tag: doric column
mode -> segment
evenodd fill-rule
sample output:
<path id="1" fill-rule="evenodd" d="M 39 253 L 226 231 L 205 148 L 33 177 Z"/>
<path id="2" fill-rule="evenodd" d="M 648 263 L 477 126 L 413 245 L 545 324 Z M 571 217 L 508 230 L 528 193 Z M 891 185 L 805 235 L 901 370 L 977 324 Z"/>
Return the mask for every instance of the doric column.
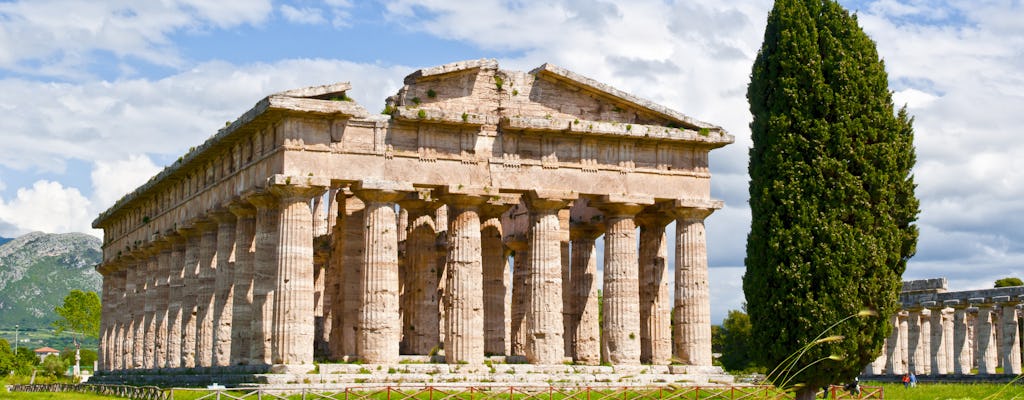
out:
<path id="1" fill-rule="evenodd" d="M 597 205 L 604 213 L 606 223 L 604 264 L 602 342 L 602 360 L 615 365 L 640 364 L 640 314 L 639 291 L 639 258 L 637 246 L 636 225 L 633 218 L 644 206 L 633 203 L 608 203 Z"/>
<path id="2" fill-rule="evenodd" d="M 1002 342 L 1000 348 L 1001 365 L 1003 366 L 1003 373 L 1009 375 L 1020 375 L 1022 371 L 1021 349 L 1019 319 L 1021 315 L 1021 306 L 1020 301 L 1024 299 L 1024 294 L 1016 299 L 1012 299 L 1008 296 L 1001 296 L 993 299 L 994 301 L 999 302 L 1002 308 L 1002 314 L 1000 319 L 1002 322 Z"/>
<path id="3" fill-rule="evenodd" d="M 194 223 L 200 233 L 201 237 L 197 275 L 198 286 L 196 300 L 196 367 L 207 367 L 212 366 L 213 348 L 213 320 L 214 294 L 217 264 L 217 239 L 218 233 L 217 224 L 211 220 L 202 219 Z"/>
<path id="4" fill-rule="evenodd" d="M 185 368 L 192 368 L 196 367 L 197 320 L 196 315 L 198 288 L 198 278 L 197 271 L 199 267 L 201 235 L 197 228 L 191 227 L 179 227 L 177 232 L 186 238 L 182 276 L 182 308 L 181 349 L 180 354 L 181 358 L 180 367 Z"/>
<path id="5" fill-rule="evenodd" d="M 598 209 L 589 206 L 589 201 L 583 197 L 574 201 L 571 209 L 570 228 L 571 252 L 571 270 L 572 294 L 575 300 L 571 302 L 573 308 L 569 311 L 573 314 L 572 324 L 569 328 L 573 345 L 572 353 L 574 362 L 585 365 L 598 365 L 601 360 L 598 291 L 596 241 L 605 231 L 604 216 Z"/>
<path id="6" fill-rule="evenodd" d="M 212 345 L 212 366 L 231 366 L 232 330 L 232 322 L 234 307 L 233 297 L 235 265 L 235 257 L 234 253 L 235 245 L 236 221 L 235 216 L 226 209 L 220 209 L 210 214 L 211 218 L 217 223 L 216 238 L 216 268 L 214 280 L 214 294 L 212 324 L 213 328 Z"/>
<path id="7" fill-rule="evenodd" d="M 345 230 L 345 208 L 346 196 L 343 189 L 330 189 L 332 204 L 329 208 L 329 214 L 334 215 L 334 221 L 330 221 L 328 225 L 331 227 L 331 251 L 325 278 L 325 289 L 329 294 L 329 303 L 324 306 L 330 309 L 330 315 L 331 319 L 328 343 L 329 359 L 333 361 L 342 360 L 346 353 L 342 353 L 343 321 L 344 306 L 343 299 L 343 285 L 347 279 L 342 273 L 345 266 L 343 262 L 344 258 Z"/>
<path id="8" fill-rule="evenodd" d="M 928 349 L 930 357 L 930 373 L 934 375 L 945 375 L 950 372 L 946 369 L 947 361 L 946 343 L 952 339 L 945 335 L 946 332 L 944 328 L 946 316 L 944 306 L 934 301 L 929 301 L 921 304 L 930 311 L 929 320 L 929 331 L 930 341 Z"/>
<path id="9" fill-rule="evenodd" d="M 640 335 L 640 358 L 642 363 L 661 365 L 666 365 L 671 362 L 672 352 L 671 311 L 671 300 L 669 292 L 669 278 L 666 230 L 666 224 L 672 221 L 671 217 L 662 213 L 644 213 L 639 215 L 635 219 L 640 228 L 639 273 Z"/>
<path id="10" fill-rule="evenodd" d="M 531 192 L 526 197 L 526 203 L 531 213 L 527 273 L 527 281 L 524 352 L 528 362 L 535 364 L 562 364 L 565 355 L 564 351 L 561 282 L 562 265 L 561 258 L 561 230 L 558 217 L 558 211 L 566 206 L 569 199 L 543 197 Z"/>
<path id="11" fill-rule="evenodd" d="M 182 299 L 184 295 L 183 284 L 183 270 L 185 255 L 186 238 L 176 232 L 167 235 L 170 245 L 171 254 L 168 263 L 168 281 L 166 297 L 168 306 L 166 324 L 167 329 L 166 336 L 166 368 L 179 368 L 181 364 L 182 334 Z"/>
<path id="12" fill-rule="evenodd" d="M 527 280 L 528 274 L 529 242 L 524 240 L 517 240 L 513 239 L 506 242 L 513 254 L 512 295 L 510 311 L 510 355 L 525 356 L 526 313 L 527 299 L 529 284 Z"/>
<path id="13" fill-rule="evenodd" d="M 978 357 L 977 361 L 978 373 L 981 375 L 991 375 L 996 373 L 997 361 L 998 361 L 995 324 L 997 320 L 996 311 L 993 303 L 984 301 L 984 299 L 971 299 L 971 302 L 977 305 L 978 310 L 975 322 L 975 334 L 977 342 Z"/>
<path id="14" fill-rule="evenodd" d="M 147 350 L 153 347 L 146 347 L 146 340 L 145 342 L 147 320 L 145 307 L 146 299 L 146 288 L 148 275 L 149 254 L 144 250 L 139 250 L 140 257 L 135 266 L 136 274 L 134 275 L 135 283 L 135 292 L 133 300 L 131 304 L 139 309 L 133 313 L 132 369 L 142 369 L 146 368 L 145 363 L 147 356 Z"/>
<path id="15" fill-rule="evenodd" d="M 953 316 L 954 342 L 954 351 L 953 355 L 955 359 L 954 368 L 954 373 L 958 375 L 963 375 L 970 374 L 973 362 L 972 361 L 971 342 L 968 333 L 968 310 L 965 304 L 961 305 L 959 302 L 952 304 L 947 300 L 946 305 L 952 305 L 955 307 Z"/>
<path id="16" fill-rule="evenodd" d="M 954 333 L 954 310 L 952 307 L 959 301 L 955 300 L 945 300 L 943 303 L 943 334 L 946 339 L 945 343 L 946 363 L 946 368 L 947 374 L 954 374 L 957 355 L 954 349 L 955 336 Z"/>
<path id="17" fill-rule="evenodd" d="M 142 323 L 143 334 L 142 341 L 142 367 L 146 369 L 152 369 L 156 367 L 157 353 L 156 355 L 157 339 L 157 272 L 160 253 L 159 249 L 152 245 L 145 250 L 145 275 L 142 290 L 142 299 L 145 303 L 144 309 L 145 311 L 144 321 Z"/>
<path id="18" fill-rule="evenodd" d="M 441 267 L 437 265 L 438 258 L 436 254 L 437 230 L 434 224 L 435 209 L 439 204 L 426 201 L 426 193 L 419 193 L 399 203 L 408 213 L 408 231 L 406 241 L 406 258 L 407 280 L 406 295 L 408 299 L 403 315 L 406 350 L 409 354 L 427 355 L 440 344 L 438 287 Z"/>
<path id="19" fill-rule="evenodd" d="M 570 358 L 574 357 L 573 351 L 572 334 L 574 330 L 573 321 L 576 319 L 572 313 L 575 309 L 575 297 L 572 288 L 571 272 L 570 229 L 570 221 L 571 211 L 569 207 L 558 210 L 560 253 L 560 258 L 562 266 L 561 271 L 562 294 L 563 344 L 563 351 L 564 357 Z"/>
<path id="20" fill-rule="evenodd" d="M 445 335 L 445 347 L 446 362 L 450 364 L 468 363 L 473 364 L 482 364 L 484 357 L 483 273 L 481 243 L 481 230 L 479 209 L 486 199 L 480 195 L 446 194 L 440 198 L 449 206 L 449 227 L 448 231 L 449 253 L 448 259 L 445 304 L 446 314 Z"/>
<path id="21" fill-rule="evenodd" d="M 344 206 L 339 212 L 339 217 L 343 217 L 343 246 L 342 257 L 338 260 L 342 263 L 339 269 L 341 276 L 340 293 L 336 310 L 341 310 L 338 314 L 341 319 L 337 325 L 341 327 L 340 354 L 348 356 L 356 356 L 360 314 L 363 295 L 362 282 L 363 265 L 365 261 L 366 208 L 363 200 L 351 195 L 344 195 L 339 191 L 339 206 Z"/>
<path id="22" fill-rule="evenodd" d="M 399 313 L 397 242 L 395 202 L 413 190 L 411 185 L 392 182 L 365 182 L 353 192 L 365 202 L 364 245 L 365 251 L 360 275 L 361 283 L 356 350 L 361 360 L 368 363 L 394 363 L 398 361 L 401 324 Z"/>
<path id="23" fill-rule="evenodd" d="M 235 201 L 229 205 L 229 210 L 236 217 L 234 247 L 232 251 L 234 258 L 231 327 L 231 348 L 230 365 L 243 365 L 248 364 L 251 358 L 250 351 L 252 344 L 252 328 L 253 275 L 255 265 L 256 209 L 244 201 Z"/>
<path id="24" fill-rule="evenodd" d="M 909 311 L 902 311 L 899 316 L 898 325 L 899 334 L 897 344 L 899 348 L 898 353 L 900 356 L 899 362 L 900 364 L 898 368 L 902 373 L 906 373 L 910 372 L 909 365 L 909 359 L 912 355 L 909 351 Z"/>
<path id="25" fill-rule="evenodd" d="M 165 368 L 167 365 L 168 341 L 167 337 L 168 297 L 170 293 L 169 282 L 170 276 L 172 269 L 172 242 L 167 236 L 163 236 L 158 243 L 159 252 L 156 279 L 155 319 L 154 326 L 154 339 L 155 355 L 153 368 Z"/>
<path id="26" fill-rule="evenodd" d="M 273 318 L 272 309 L 274 298 L 273 288 L 276 282 L 276 262 L 278 247 L 278 227 L 280 211 L 275 197 L 265 192 L 255 192 L 244 195 L 243 199 L 256 207 L 255 249 L 253 266 L 253 289 L 251 314 L 250 365 L 268 365 L 272 364 L 271 329 Z"/>
<path id="27" fill-rule="evenodd" d="M 675 297 L 674 315 L 675 325 L 675 336 L 673 340 L 675 357 L 685 365 L 711 366 L 710 305 L 709 299 L 707 251 L 704 219 L 715 210 L 711 208 L 676 208 Z"/>
<path id="28" fill-rule="evenodd" d="M 310 205 L 310 199 L 323 193 L 326 187 L 320 186 L 294 185 L 273 185 L 270 191 L 279 197 L 280 217 L 278 225 L 278 247 L 276 260 L 276 277 L 274 288 L 272 339 L 272 363 L 280 365 L 300 365 L 313 363 L 314 326 L 313 307 L 313 217 Z"/>
<path id="29" fill-rule="evenodd" d="M 484 346 L 484 353 L 491 355 L 509 355 L 510 349 L 509 327 L 510 319 L 510 304 L 509 300 L 510 271 L 502 238 L 503 232 L 500 216 L 513 204 L 490 201 L 481 207 L 481 253 L 483 269 Z M 517 197 L 514 202 L 519 202 Z"/>
<path id="30" fill-rule="evenodd" d="M 114 273 L 114 285 L 116 288 L 114 295 L 114 304 L 112 308 L 114 314 L 111 319 L 114 325 L 112 337 L 112 347 L 110 353 L 112 371 L 125 370 L 124 355 L 125 335 L 127 330 L 125 322 L 127 321 L 125 309 L 127 290 L 127 274 L 122 263 L 118 268 L 121 269 Z"/>
<path id="31" fill-rule="evenodd" d="M 901 315 L 902 310 L 890 317 L 889 323 L 891 328 L 890 336 L 886 340 L 886 362 L 885 369 L 888 375 L 898 375 L 903 373 L 902 367 L 903 363 L 903 355 L 899 344 L 902 341 L 900 327 Z"/>
<path id="32" fill-rule="evenodd" d="M 101 272 L 101 311 L 99 341 L 99 350 L 97 353 L 97 362 L 99 370 L 104 371 L 109 371 L 109 367 L 107 364 L 109 357 L 106 353 L 109 347 L 109 332 L 110 324 L 109 319 L 112 314 L 110 308 L 113 303 L 111 297 L 113 293 L 112 280 L 109 276 L 110 272 Z M 96 269 L 101 271 L 112 266 L 109 262 L 104 262 Z"/>
<path id="33" fill-rule="evenodd" d="M 927 332 L 922 329 L 922 310 L 916 307 L 908 310 L 908 316 L 907 320 L 908 332 L 907 338 L 908 346 L 908 371 L 912 372 L 917 375 L 927 375 L 924 371 L 924 357 L 925 349 L 923 341 L 923 334 Z"/>

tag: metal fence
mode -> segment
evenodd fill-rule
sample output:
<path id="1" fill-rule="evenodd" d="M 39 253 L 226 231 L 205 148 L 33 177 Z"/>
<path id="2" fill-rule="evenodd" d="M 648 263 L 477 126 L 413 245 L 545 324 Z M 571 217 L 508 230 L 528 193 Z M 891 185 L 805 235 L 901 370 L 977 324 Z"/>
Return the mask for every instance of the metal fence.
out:
<path id="1" fill-rule="evenodd" d="M 305 400 L 493 400 L 629 400 L 652 399 L 677 400 L 793 400 L 794 395 L 770 386 L 705 386 L 627 387 L 483 387 L 461 386 L 457 387 L 429 386 L 411 387 L 397 386 L 330 388 L 304 387 L 269 387 L 209 389 L 179 388 L 162 389 L 150 386 L 49 384 L 51 385 L 14 385 L 9 388 L 13 391 L 51 392 L 73 392 L 90 393 L 144 400 L 173 400 L 177 399 L 204 400 L 261 400 L 265 399 L 288 400 L 300 399 Z M 832 386 L 829 390 L 832 399 L 883 399 L 882 387 L 862 386 L 860 395 L 852 395 L 840 386 Z"/>

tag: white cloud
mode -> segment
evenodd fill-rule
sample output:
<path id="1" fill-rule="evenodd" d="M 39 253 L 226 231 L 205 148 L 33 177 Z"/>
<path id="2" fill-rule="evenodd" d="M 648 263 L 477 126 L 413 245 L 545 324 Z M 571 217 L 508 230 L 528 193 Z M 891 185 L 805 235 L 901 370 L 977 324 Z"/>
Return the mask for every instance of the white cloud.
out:
<path id="1" fill-rule="evenodd" d="M 198 0 L 158 1 L 89 1 L 60 0 L 0 2 L 0 67 L 28 74 L 70 77 L 88 76 L 81 69 L 92 62 L 97 51 L 108 52 L 122 58 L 134 57 L 156 65 L 181 66 L 183 60 L 172 42 L 171 34 L 184 31 L 195 32 L 213 28 L 223 29 L 245 24 L 260 24 L 272 10 L 269 0 L 213 1 Z"/>
<path id="2" fill-rule="evenodd" d="M 401 87 L 401 77 L 412 71 L 412 67 L 392 67 L 327 60 L 286 60 L 271 64 L 234 65 L 222 62 L 210 62 L 159 80 L 135 79 L 81 83 L 49 83 L 15 79 L 0 80 L 0 109 L 6 114 L 20 117 L 0 119 L 0 130 L 9 136 L 0 150 L 0 165 L 17 170 L 35 169 L 62 173 L 66 159 L 105 161 L 122 160 L 136 154 L 164 154 L 176 157 L 215 133 L 225 122 L 234 120 L 264 96 L 285 89 L 343 81 L 353 81 L 351 96 L 372 111 L 382 107 L 384 98 Z"/>
<path id="3" fill-rule="evenodd" d="M 160 167 L 156 166 L 146 155 L 130 155 L 127 159 L 108 161 L 97 161 L 91 174 L 93 193 L 93 203 L 98 211 L 104 210 L 112 205 L 123 196 L 143 184 L 150 178 L 160 171 Z"/>
<path id="4" fill-rule="evenodd" d="M 0 232 L 0 236 L 13 237 L 33 231 L 56 232 L 91 232 L 89 223 L 94 216 L 90 210 L 90 202 L 76 188 L 68 188 L 57 182 L 40 180 L 28 188 L 19 188 L 14 198 L 9 201 L 0 200 L 0 226 L 5 230 Z"/>
<path id="5" fill-rule="evenodd" d="M 287 21 L 298 24 L 318 25 L 326 22 L 326 20 L 322 14 L 322 10 L 318 8 L 308 7 L 297 8 L 290 5 L 285 4 L 280 6 L 280 11 L 282 15 Z"/>

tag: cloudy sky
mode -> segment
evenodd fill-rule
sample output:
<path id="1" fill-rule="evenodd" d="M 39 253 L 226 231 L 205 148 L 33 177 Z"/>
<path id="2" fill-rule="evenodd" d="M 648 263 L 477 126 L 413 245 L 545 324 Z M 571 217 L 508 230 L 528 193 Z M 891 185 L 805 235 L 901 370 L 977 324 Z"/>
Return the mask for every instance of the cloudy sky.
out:
<path id="1" fill-rule="evenodd" d="M 751 147 L 746 87 L 772 1 L 763 0 L 639 0 L 621 1 L 571 0 L 427 0 L 284 2 L 263 0 L 67 1 L 0 1 L 0 236 L 11 237 L 32 231 L 89 232 L 93 216 L 270 93 L 290 88 L 352 80 L 351 96 L 371 110 L 382 107 L 384 98 L 398 89 L 404 76 L 417 68 L 482 57 L 497 58 L 504 69 L 528 70 L 548 61 L 724 127 L 736 136 L 736 143 L 712 153 L 713 196 L 725 200 L 727 207 L 708 218 L 713 322 L 742 305 L 741 277 L 750 213 L 747 203 L 747 150 Z M 897 103 L 907 105 L 915 118 L 918 161 L 915 172 L 921 206 L 919 248 L 904 277 L 909 279 L 945 276 L 954 290 L 989 287 L 997 277 L 1024 276 L 1024 139 L 1024 36 L 1024 3 L 1012 0 L 842 0 L 878 44 Z"/>

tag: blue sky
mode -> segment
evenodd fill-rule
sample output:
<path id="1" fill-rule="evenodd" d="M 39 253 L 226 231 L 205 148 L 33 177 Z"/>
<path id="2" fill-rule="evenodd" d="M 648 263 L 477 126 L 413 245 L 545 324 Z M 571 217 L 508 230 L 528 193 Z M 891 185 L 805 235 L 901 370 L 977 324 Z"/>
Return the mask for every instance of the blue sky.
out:
<path id="1" fill-rule="evenodd" d="M 0 1 L 0 218 L 0 236 L 10 237 L 36 230 L 52 232 L 87 231 L 94 216 L 269 93 L 304 86 L 351 80 L 353 97 L 370 110 L 381 108 L 385 97 L 399 89 L 403 77 L 418 68 L 466 59 L 497 58 L 504 69 L 528 70 L 548 61 L 728 129 L 738 142 L 712 153 L 713 194 L 727 205 L 708 219 L 713 321 L 743 303 L 740 283 L 750 212 L 747 203 L 748 106 L 744 97 L 751 64 L 761 43 L 770 0 L 638 0 L 634 1 L 550 0 L 541 2 L 517 0 L 268 1 Z M 1019 1 L 893 0 L 840 1 L 858 14 L 862 26 L 875 39 L 888 70 L 895 101 L 915 115 L 918 195 L 922 202 L 920 249 L 905 274 L 906 278 L 948 277 L 954 290 L 987 287 L 1000 276 L 1024 276 L 1024 142 L 1020 133 L 1024 114 L 1024 6 Z"/>

